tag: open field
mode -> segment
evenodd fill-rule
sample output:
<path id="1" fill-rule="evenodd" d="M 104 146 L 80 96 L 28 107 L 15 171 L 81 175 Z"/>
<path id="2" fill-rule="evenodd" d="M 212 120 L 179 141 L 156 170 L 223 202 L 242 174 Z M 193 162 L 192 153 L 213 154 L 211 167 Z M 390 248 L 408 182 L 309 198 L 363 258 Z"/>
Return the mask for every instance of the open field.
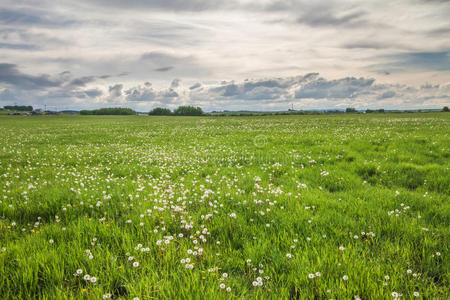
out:
<path id="1" fill-rule="evenodd" d="M 450 189 L 450 114 L 446 113 L 415 114 L 237 117 L 61 116 L 0 117 L 0 299 L 124 298 L 129 299 L 287 299 L 383 299 L 404 298 L 449 299 Z"/>

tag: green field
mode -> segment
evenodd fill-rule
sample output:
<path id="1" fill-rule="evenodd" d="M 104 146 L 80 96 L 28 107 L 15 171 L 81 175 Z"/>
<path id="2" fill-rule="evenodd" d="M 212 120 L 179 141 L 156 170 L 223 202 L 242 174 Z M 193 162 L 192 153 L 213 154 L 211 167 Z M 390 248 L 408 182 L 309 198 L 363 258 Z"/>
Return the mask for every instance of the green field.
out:
<path id="1" fill-rule="evenodd" d="M 449 299 L 450 189 L 450 113 L 410 114 L 238 117 L 62 116 L 0 116 L 0 299 L 103 299 L 231 299 L 386 299 L 401 298 Z"/>

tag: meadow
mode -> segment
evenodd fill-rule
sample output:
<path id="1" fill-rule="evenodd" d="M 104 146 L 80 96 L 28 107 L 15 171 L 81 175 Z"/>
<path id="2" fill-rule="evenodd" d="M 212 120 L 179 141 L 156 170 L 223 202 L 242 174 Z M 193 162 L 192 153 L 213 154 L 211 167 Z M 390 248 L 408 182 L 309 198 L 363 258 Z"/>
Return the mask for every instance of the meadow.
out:
<path id="1" fill-rule="evenodd" d="M 350 114 L 315 116 L 209 117 L 91 116 L 0 116 L 0 299 L 361 299 L 449 299 L 450 175 L 450 113 L 414 113 L 410 114 Z"/>

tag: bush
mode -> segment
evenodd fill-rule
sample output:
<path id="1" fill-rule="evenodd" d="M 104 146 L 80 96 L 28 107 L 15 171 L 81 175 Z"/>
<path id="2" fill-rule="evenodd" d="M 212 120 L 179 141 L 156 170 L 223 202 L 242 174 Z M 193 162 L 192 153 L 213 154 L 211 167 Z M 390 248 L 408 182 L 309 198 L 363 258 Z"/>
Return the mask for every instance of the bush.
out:
<path id="1" fill-rule="evenodd" d="M 166 108 L 156 107 L 158 108 L 155 108 L 149 112 L 149 115 L 171 115 L 172 113 L 170 109 Z"/>
<path id="2" fill-rule="evenodd" d="M 442 111 L 445 112 L 449 112 L 449 107 L 448 106 L 444 106 Z"/>
<path id="3" fill-rule="evenodd" d="M 349 108 L 351 107 L 347 108 L 346 109 L 346 113 L 353 113 L 357 112 L 355 108 Z"/>
<path id="4" fill-rule="evenodd" d="M 92 110 L 84 110 L 80 111 L 81 116 L 82 115 L 136 115 L 135 111 L 129 108 L 100 108 L 102 109 Z"/>
<path id="5" fill-rule="evenodd" d="M 179 106 L 178 108 L 174 110 L 174 115 L 183 116 L 196 116 L 203 115 L 203 111 L 200 107 L 188 106 Z"/>

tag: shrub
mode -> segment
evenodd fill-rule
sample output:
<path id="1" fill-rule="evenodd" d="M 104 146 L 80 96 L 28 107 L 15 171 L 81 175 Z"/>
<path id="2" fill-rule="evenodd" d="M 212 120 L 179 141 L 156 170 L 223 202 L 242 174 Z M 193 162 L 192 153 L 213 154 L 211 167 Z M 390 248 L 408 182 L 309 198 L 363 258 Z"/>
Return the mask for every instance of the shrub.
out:
<path id="1" fill-rule="evenodd" d="M 156 107 L 158 108 L 155 108 L 149 112 L 149 115 L 171 115 L 172 113 L 170 109 L 166 108 Z"/>
<path id="2" fill-rule="evenodd" d="M 442 111 L 445 112 L 449 112 L 449 107 L 448 106 L 444 106 Z"/>

